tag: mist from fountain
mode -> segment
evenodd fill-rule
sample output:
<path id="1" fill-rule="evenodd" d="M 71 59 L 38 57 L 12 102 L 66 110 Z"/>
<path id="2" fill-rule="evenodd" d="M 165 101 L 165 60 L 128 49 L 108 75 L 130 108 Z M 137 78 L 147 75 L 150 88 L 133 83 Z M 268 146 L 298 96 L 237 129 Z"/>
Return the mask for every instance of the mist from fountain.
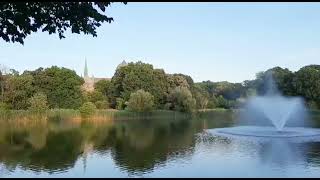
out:
<path id="1" fill-rule="evenodd" d="M 266 74 L 266 78 L 265 95 L 261 96 L 258 96 L 250 98 L 244 107 L 244 110 L 241 117 L 242 118 L 242 122 L 253 117 L 257 124 L 259 124 L 259 121 L 265 121 L 267 118 L 273 126 L 278 130 L 276 131 L 282 131 L 285 126 L 287 122 L 292 120 L 300 125 L 304 125 L 307 115 L 307 110 L 305 106 L 302 98 L 298 97 L 286 97 L 281 94 L 278 89 L 273 79 L 272 72 Z"/>
<path id="2" fill-rule="evenodd" d="M 320 130 L 315 128 L 306 128 L 306 126 L 311 125 L 308 116 L 308 111 L 305 105 L 303 98 L 297 97 L 287 97 L 282 95 L 279 91 L 274 81 L 271 73 L 266 75 L 265 90 L 265 94 L 261 96 L 256 96 L 248 99 L 247 103 L 243 106 L 243 111 L 240 111 L 240 114 L 237 126 L 233 127 L 211 129 L 207 131 L 218 135 L 235 137 L 256 138 L 265 138 L 263 139 L 284 138 L 305 141 L 309 141 L 320 140 Z"/>

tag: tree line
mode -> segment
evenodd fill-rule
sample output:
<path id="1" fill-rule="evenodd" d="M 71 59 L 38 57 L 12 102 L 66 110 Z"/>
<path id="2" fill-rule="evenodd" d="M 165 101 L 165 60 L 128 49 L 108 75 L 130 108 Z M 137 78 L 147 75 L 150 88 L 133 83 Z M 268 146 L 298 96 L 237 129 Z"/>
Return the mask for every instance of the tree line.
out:
<path id="1" fill-rule="evenodd" d="M 16 110 L 27 109 L 36 111 L 55 108 L 62 109 L 79 109 L 84 112 L 89 111 L 93 108 L 104 109 L 112 108 L 121 110 L 126 109 L 138 112 L 143 112 L 150 111 L 154 109 L 162 109 L 189 112 L 199 109 L 226 108 L 224 109 L 237 108 L 249 97 L 256 95 L 261 95 L 265 93 L 266 79 L 268 73 L 272 72 L 275 81 L 281 93 L 286 96 L 301 96 L 305 98 L 307 105 L 311 108 L 320 108 L 320 65 L 312 65 L 306 66 L 295 72 L 278 67 L 272 68 L 265 71 L 257 73 L 255 80 L 247 80 L 241 83 L 231 83 L 226 81 L 218 82 L 206 81 L 195 83 L 190 76 L 183 74 L 168 74 L 162 69 L 156 69 L 150 64 L 139 62 L 134 63 L 132 62 L 125 66 L 117 68 L 111 80 L 101 80 L 95 83 L 94 91 L 88 92 L 81 88 L 84 82 L 83 78 L 77 75 L 75 71 L 62 67 L 53 66 L 48 68 L 39 68 L 33 71 L 25 71 L 21 74 L 14 69 L 6 70 L 0 70 L 0 86 L 1 98 L 0 109 L 12 109 Z"/>

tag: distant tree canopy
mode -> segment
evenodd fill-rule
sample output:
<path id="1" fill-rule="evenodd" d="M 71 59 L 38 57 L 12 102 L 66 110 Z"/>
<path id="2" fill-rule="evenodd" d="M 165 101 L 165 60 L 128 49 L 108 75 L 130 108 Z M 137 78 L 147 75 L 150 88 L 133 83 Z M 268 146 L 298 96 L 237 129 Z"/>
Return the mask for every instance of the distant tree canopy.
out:
<path id="1" fill-rule="evenodd" d="M 0 37 L 7 42 L 18 42 L 24 45 L 24 39 L 33 32 L 37 32 L 40 28 L 44 32 L 51 34 L 58 32 L 60 39 L 65 38 L 64 33 L 67 29 L 71 29 L 71 32 L 79 34 L 82 32 L 85 34 L 90 34 L 94 36 L 97 36 L 96 28 L 105 22 L 111 23 L 114 19 L 98 11 L 99 10 L 105 12 L 107 7 L 111 5 L 112 2 L 9 2 L 0 2 Z"/>
<path id="2" fill-rule="evenodd" d="M 309 105 L 313 107 L 314 108 L 320 108 L 320 65 L 310 65 L 302 68 L 298 71 L 296 72 L 292 82 L 294 89 L 297 92 L 293 93 L 303 97 L 308 101 Z"/>
<path id="3" fill-rule="evenodd" d="M 246 91 L 247 91 L 245 87 L 240 83 L 232 83 L 225 81 L 219 82 L 204 81 L 204 82 L 197 83 L 195 84 L 206 93 L 201 93 L 208 97 L 207 107 L 210 108 L 231 108 L 235 106 L 238 99 L 247 97 Z"/>
<path id="4" fill-rule="evenodd" d="M 108 92 L 110 88 L 111 84 L 111 82 L 107 80 L 101 80 L 97 82 L 94 84 L 94 86 L 95 90 L 100 92 L 104 95 L 107 96 L 109 92 Z"/>
<path id="5" fill-rule="evenodd" d="M 282 93 L 286 95 L 295 95 L 294 88 L 292 82 L 294 77 L 294 73 L 292 73 L 288 68 L 284 69 L 280 67 L 274 67 L 264 72 L 260 72 L 256 74 L 256 79 L 252 81 L 245 81 L 246 85 L 249 87 L 254 88 L 257 90 L 257 94 L 264 95 L 266 92 L 268 84 L 267 77 L 268 79 L 268 74 L 272 74 L 272 75 L 274 82 Z"/>
<path id="6" fill-rule="evenodd" d="M 33 94 L 35 89 L 33 85 L 34 80 L 33 76 L 29 75 L 25 75 L 21 76 L 17 75 L 11 75 L 6 81 L 6 83 L 4 91 L 4 97 L 3 101 L 8 104 L 11 108 L 16 109 L 24 109 L 28 108 L 28 100 Z"/>
<path id="7" fill-rule="evenodd" d="M 151 64 L 147 64 L 140 62 L 135 63 L 130 63 L 126 66 L 118 68 L 112 78 L 111 83 L 112 83 L 111 98 L 112 104 L 115 104 L 116 98 L 121 98 L 125 101 L 129 100 L 131 93 L 141 89 L 150 93 L 154 96 L 155 104 L 159 105 L 164 104 L 168 90 L 167 76 L 163 70 L 153 69 L 153 66 Z"/>
<path id="8" fill-rule="evenodd" d="M 301 68 L 297 72 L 292 72 L 286 68 L 284 69 L 280 67 L 276 67 L 269 69 L 266 71 L 257 73 L 255 80 L 247 81 L 244 82 L 246 89 L 256 89 L 257 94 L 264 94 L 267 86 L 266 82 L 267 74 L 271 72 L 273 76 L 274 81 L 278 88 L 281 93 L 286 96 L 300 96 L 304 98 L 309 106 L 309 107 L 314 108 L 320 108 L 320 65 L 309 65 Z"/>
<path id="9" fill-rule="evenodd" d="M 81 87 L 84 83 L 84 79 L 78 76 L 75 71 L 65 68 L 61 68 L 54 66 L 45 69 L 39 68 L 33 71 L 25 71 L 21 74 L 14 70 L 8 70 L 0 69 L 0 83 L 1 89 L 0 104 L 3 109 L 31 109 L 39 108 L 43 104 L 47 104 L 49 108 L 77 109 L 85 103 L 92 103 L 96 108 L 101 109 L 113 108 L 121 110 L 126 109 L 130 109 L 134 111 L 148 111 L 151 109 L 166 109 L 187 112 L 191 112 L 196 109 L 219 108 L 237 108 L 250 96 L 266 94 L 267 79 L 271 73 L 275 83 L 282 94 L 286 96 L 300 96 L 304 98 L 310 108 L 320 108 L 320 65 L 312 65 L 306 66 L 295 72 L 285 69 L 279 67 L 275 67 L 262 72 L 257 73 L 255 80 L 247 80 L 242 83 L 233 83 L 225 81 L 219 82 L 206 81 L 195 83 L 190 76 L 182 74 L 168 74 L 162 69 L 154 69 L 152 65 L 140 61 L 135 63 L 132 62 L 117 69 L 111 80 L 101 80 L 95 83 L 95 89 L 91 92 L 82 91 Z"/>
<path id="10" fill-rule="evenodd" d="M 48 104 L 50 108 L 64 108 L 68 109 L 69 108 L 74 109 L 80 107 L 82 104 L 83 96 L 82 98 L 81 85 L 85 82 L 82 78 L 77 75 L 75 71 L 65 68 L 60 68 L 56 66 L 52 66 L 52 67 L 44 69 L 43 68 L 39 68 L 34 71 L 25 71 L 21 76 L 27 75 L 31 75 L 34 79 L 33 86 L 37 92 L 42 92 L 46 94 L 48 99 Z"/>

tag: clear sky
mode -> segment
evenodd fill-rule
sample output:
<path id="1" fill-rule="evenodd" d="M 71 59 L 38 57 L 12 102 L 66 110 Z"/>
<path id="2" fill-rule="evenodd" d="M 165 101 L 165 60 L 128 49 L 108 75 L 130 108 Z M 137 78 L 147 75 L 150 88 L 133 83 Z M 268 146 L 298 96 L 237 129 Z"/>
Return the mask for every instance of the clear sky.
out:
<path id="1" fill-rule="evenodd" d="M 0 64 L 4 64 L 21 72 L 27 69 L 33 70 L 39 67 L 48 67 L 53 65 L 62 66 L 73 69 L 79 74 L 83 73 L 85 56 L 88 61 L 89 74 L 98 77 L 112 77 L 118 64 L 123 60 L 135 62 L 139 60 L 153 64 L 155 68 L 162 68 L 168 73 L 182 73 L 190 75 L 196 82 L 205 80 L 239 82 L 254 78 L 256 73 L 275 66 L 285 67 L 295 71 L 305 65 L 314 64 L 320 64 L 320 3 L 186 3 L 138 3 L 130 2 L 126 5 L 117 2 L 109 8 L 107 14 L 113 17 L 115 21 L 110 24 L 103 24 L 98 30 L 98 37 L 67 33 L 65 39 L 60 40 L 57 34 L 51 35 L 42 32 L 34 33 L 25 39 L 25 45 L 7 43 L 0 40 Z"/>

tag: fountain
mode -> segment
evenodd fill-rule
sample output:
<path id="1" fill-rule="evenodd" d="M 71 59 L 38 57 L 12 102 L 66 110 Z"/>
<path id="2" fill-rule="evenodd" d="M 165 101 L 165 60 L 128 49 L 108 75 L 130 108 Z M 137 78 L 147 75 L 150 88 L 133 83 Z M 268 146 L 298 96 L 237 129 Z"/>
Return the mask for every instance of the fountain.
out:
<path id="1" fill-rule="evenodd" d="M 246 124 L 246 125 L 224 128 L 219 128 L 208 130 L 209 133 L 221 136 L 241 137 L 246 139 L 253 138 L 262 138 L 266 139 L 281 138 L 291 139 L 295 141 L 302 140 L 314 140 L 320 138 L 320 131 L 319 129 L 303 127 L 307 122 L 307 110 L 305 107 L 303 99 L 299 97 L 285 97 L 279 92 L 272 78 L 272 73 L 269 73 L 266 80 L 265 95 L 261 96 L 257 96 L 249 99 L 245 105 L 244 109 L 241 113 L 239 122 Z M 301 127 L 289 127 L 287 122 L 295 123 Z"/>

